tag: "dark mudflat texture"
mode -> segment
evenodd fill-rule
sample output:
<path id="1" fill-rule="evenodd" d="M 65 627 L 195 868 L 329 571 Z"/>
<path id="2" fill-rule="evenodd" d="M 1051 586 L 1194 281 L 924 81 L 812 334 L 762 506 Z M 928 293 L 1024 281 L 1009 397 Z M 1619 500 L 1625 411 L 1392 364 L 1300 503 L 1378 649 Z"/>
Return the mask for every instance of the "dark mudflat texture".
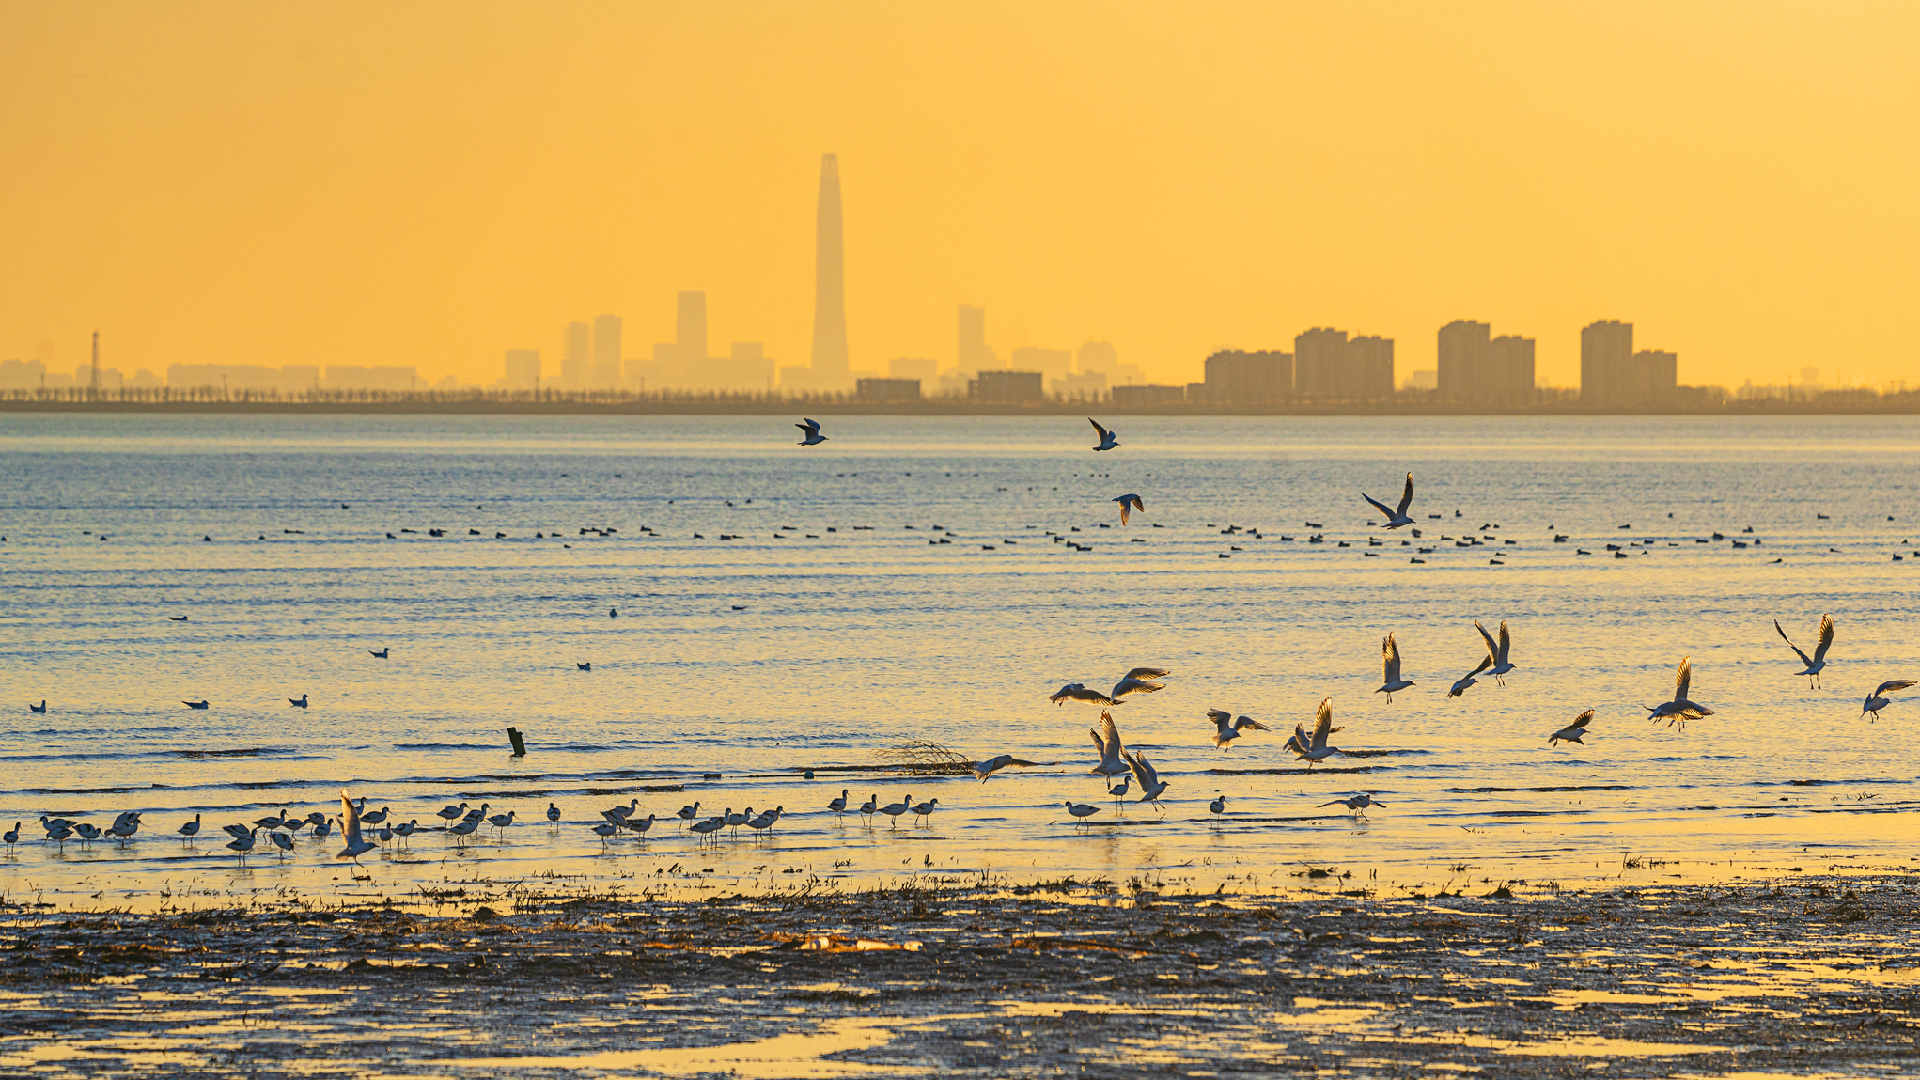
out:
<path id="1" fill-rule="evenodd" d="M 37 914 L 14 907 L 0 916 L 0 1076 L 196 1075 L 201 1076 L 943 1075 L 980 1076 L 1224 1074 L 1614 1076 L 1919 1072 L 1920 878 L 1900 874 L 1752 884 L 1389 899 L 1327 893 L 1274 898 L 1101 895 L 1082 888 L 928 888 L 852 896 L 780 895 L 689 901 L 513 894 L 438 916 L 427 906 L 343 909 L 299 902 L 185 914 Z"/>

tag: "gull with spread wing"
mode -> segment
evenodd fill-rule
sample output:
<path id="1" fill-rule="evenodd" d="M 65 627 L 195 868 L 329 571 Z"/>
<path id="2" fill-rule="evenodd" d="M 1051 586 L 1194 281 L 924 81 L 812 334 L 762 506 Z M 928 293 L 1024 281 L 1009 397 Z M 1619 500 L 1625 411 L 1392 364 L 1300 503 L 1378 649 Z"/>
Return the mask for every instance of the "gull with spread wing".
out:
<path id="1" fill-rule="evenodd" d="M 1677 724 L 1684 729 L 1686 721 L 1699 719 L 1714 714 L 1712 710 L 1689 700 L 1690 685 L 1692 672 L 1690 657 L 1684 657 L 1678 667 L 1674 699 L 1656 706 L 1646 707 L 1653 721 L 1667 719 L 1670 727 Z"/>
<path id="2" fill-rule="evenodd" d="M 1318 707 L 1315 727 L 1310 737 L 1302 725 L 1297 725 L 1294 735 L 1290 736 L 1285 745 L 1300 759 L 1309 760 L 1309 768 L 1331 756 L 1342 751 L 1328 744 L 1329 735 L 1342 729 L 1333 726 L 1330 698 L 1324 698 Z"/>
<path id="3" fill-rule="evenodd" d="M 1099 729 L 1090 729 L 1090 734 L 1101 756 L 1100 762 L 1089 771 L 1097 775 L 1110 778 L 1127 774 L 1130 769 L 1124 757 L 1125 751 L 1115 723 L 1109 711 L 1103 711 L 1101 715 L 1102 725 Z"/>
<path id="4" fill-rule="evenodd" d="M 1503 619 L 1499 625 L 1497 641 L 1476 619 L 1474 626 L 1484 640 L 1492 663 L 1488 673 L 1495 677 L 1497 684 L 1504 686 L 1504 675 L 1513 670 L 1515 666 L 1509 662 L 1510 636 L 1506 622 Z"/>
<path id="5" fill-rule="evenodd" d="M 1386 701 L 1390 704 L 1392 700 L 1392 694 L 1414 686 L 1414 682 L 1401 678 L 1401 659 L 1394 633 L 1389 633 L 1383 640 L 1382 646 L 1383 662 L 1383 685 L 1376 689 L 1376 693 L 1384 692 L 1387 696 Z"/>
<path id="6" fill-rule="evenodd" d="M 1549 741 L 1550 746 L 1556 745 L 1560 740 L 1584 745 L 1584 736 L 1595 714 L 1595 710 L 1589 709 L 1578 715 L 1568 726 L 1558 730 L 1551 735 Z"/>
<path id="7" fill-rule="evenodd" d="M 1160 808 L 1160 797 L 1168 788 L 1168 783 L 1159 779 L 1157 772 L 1141 752 L 1133 751 L 1125 755 L 1133 776 L 1140 786 L 1141 796 L 1137 801 L 1141 803 L 1151 803 Z"/>
<path id="8" fill-rule="evenodd" d="M 1126 526 L 1130 519 L 1130 510 L 1145 511 L 1144 503 L 1141 496 L 1133 493 L 1128 493 L 1111 500 L 1119 504 L 1121 525 Z"/>
<path id="9" fill-rule="evenodd" d="M 1476 677 L 1492 666 L 1494 661 L 1492 656 L 1482 657 L 1479 664 L 1465 676 L 1453 683 L 1448 692 L 1448 698 L 1460 697 L 1467 689 L 1476 684 Z"/>
<path id="10" fill-rule="evenodd" d="M 1232 742 L 1240 737 L 1240 732 L 1245 729 L 1262 730 L 1270 730 L 1267 726 L 1243 715 L 1236 719 L 1228 712 L 1216 709 L 1208 709 L 1207 717 L 1216 724 L 1216 733 L 1212 739 L 1213 745 L 1223 750 L 1229 748 Z"/>
<path id="11" fill-rule="evenodd" d="M 1886 695 L 1892 692 L 1906 689 L 1915 685 L 1915 681 L 1903 680 L 1892 680 L 1881 683 L 1863 702 L 1863 717 L 1871 713 L 1876 721 L 1881 709 L 1890 704 L 1890 700 Z"/>
<path id="12" fill-rule="evenodd" d="M 1100 443 L 1091 449 L 1097 452 L 1113 449 L 1118 446 L 1116 434 L 1089 417 L 1089 422 L 1097 432 Z"/>
<path id="13" fill-rule="evenodd" d="M 1365 500 L 1384 515 L 1387 519 L 1384 527 L 1390 530 L 1415 523 L 1407 512 L 1413 499 L 1414 491 L 1412 475 L 1408 473 L 1402 495 L 1396 508 L 1391 509 L 1382 503 L 1362 493 Z"/>
<path id="14" fill-rule="evenodd" d="M 1097 691 L 1088 689 L 1083 683 L 1075 682 L 1067 684 L 1050 696 L 1050 700 L 1057 705 L 1061 705 L 1068 701 L 1076 701 L 1105 706 L 1120 705 L 1118 699 L 1101 694 Z"/>
<path id="15" fill-rule="evenodd" d="M 1827 663 L 1825 658 L 1834 641 L 1835 627 L 1830 614 L 1823 616 L 1819 624 L 1817 645 L 1812 657 L 1795 646 L 1785 633 L 1778 620 L 1774 619 L 1774 626 L 1781 637 L 1797 655 L 1805 669 L 1795 674 L 1809 676 L 1811 688 L 1817 688 L 1820 675 Z"/>
<path id="16" fill-rule="evenodd" d="M 804 423 L 794 425 L 803 432 L 803 440 L 797 445 L 806 446 L 814 446 L 829 439 L 821 433 L 821 427 L 818 421 L 803 417 Z"/>

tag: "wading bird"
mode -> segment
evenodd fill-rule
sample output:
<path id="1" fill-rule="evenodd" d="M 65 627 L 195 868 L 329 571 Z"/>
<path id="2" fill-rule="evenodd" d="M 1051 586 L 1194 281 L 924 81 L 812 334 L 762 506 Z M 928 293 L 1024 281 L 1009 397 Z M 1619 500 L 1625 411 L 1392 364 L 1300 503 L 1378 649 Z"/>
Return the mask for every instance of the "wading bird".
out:
<path id="1" fill-rule="evenodd" d="M 1069 801 L 1063 804 L 1068 813 L 1077 820 L 1076 824 L 1084 823 L 1085 819 L 1099 812 L 1100 808 L 1093 804 L 1076 804 Z"/>
<path id="2" fill-rule="evenodd" d="M 897 819 L 912 809 L 912 797 L 909 793 L 901 802 L 879 807 L 879 812 L 895 820 L 892 827 L 897 828 Z"/>
<path id="3" fill-rule="evenodd" d="M 255 848 L 257 829 L 249 829 L 242 832 L 225 846 L 237 852 L 243 865 L 247 854 Z"/>
<path id="4" fill-rule="evenodd" d="M 1684 729 L 1686 721 L 1699 719 L 1713 714 L 1713 710 L 1688 700 L 1692 671 L 1689 657 L 1684 657 L 1677 670 L 1676 685 L 1674 698 L 1657 706 L 1647 707 L 1652 721 L 1668 720 L 1670 728 L 1677 724 Z"/>
<path id="5" fill-rule="evenodd" d="M 1357 816 L 1363 816 L 1367 807 L 1374 805 L 1386 805 L 1374 799 L 1369 794 L 1364 792 L 1346 799 L 1338 799 L 1319 805 L 1323 807 L 1339 805 L 1346 808 Z"/>
<path id="6" fill-rule="evenodd" d="M 1834 641 L 1835 626 L 1829 613 L 1823 616 L 1819 624 L 1816 649 L 1811 657 L 1794 645 L 1785 633 L 1778 620 L 1773 620 L 1777 632 L 1801 660 L 1804 670 L 1795 674 L 1810 677 L 1810 689 L 1817 688 L 1820 675 L 1827 663 L 1825 658 Z"/>
<path id="7" fill-rule="evenodd" d="M 1415 524 L 1407 512 L 1413 499 L 1414 489 L 1411 473 L 1408 473 L 1402 496 L 1396 508 L 1392 509 L 1363 493 L 1363 499 L 1383 514 L 1387 519 L 1384 527 L 1389 530 Z"/>
<path id="8" fill-rule="evenodd" d="M 1401 678 L 1401 659 L 1394 633 L 1390 632 L 1383 640 L 1382 646 L 1383 664 L 1383 684 L 1374 692 L 1387 694 L 1386 701 L 1390 704 L 1392 700 L 1392 694 L 1414 686 L 1414 682 Z"/>
<path id="9" fill-rule="evenodd" d="M 1584 736 L 1595 714 L 1594 710 L 1588 709 L 1576 717 L 1568 726 L 1558 730 L 1551 735 L 1549 741 L 1550 746 L 1556 745 L 1560 740 L 1584 745 Z"/>
<path id="10" fill-rule="evenodd" d="M 194 819 L 181 825 L 177 830 L 183 841 L 189 844 L 197 837 L 201 827 L 201 814 L 196 813 Z"/>

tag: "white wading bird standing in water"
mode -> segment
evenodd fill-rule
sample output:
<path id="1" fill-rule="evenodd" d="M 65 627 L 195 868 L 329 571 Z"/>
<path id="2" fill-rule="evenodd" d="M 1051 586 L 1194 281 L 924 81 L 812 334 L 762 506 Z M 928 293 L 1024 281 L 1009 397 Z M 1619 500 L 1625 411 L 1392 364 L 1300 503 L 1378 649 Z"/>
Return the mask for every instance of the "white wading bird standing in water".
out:
<path id="1" fill-rule="evenodd" d="M 1144 503 L 1141 496 L 1133 493 L 1128 493 L 1111 500 L 1119 504 L 1121 525 L 1126 526 L 1130 519 L 1130 510 L 1145 511 Z"/>
<path id="2" fill-rule="evenodd" d="M 1594 710 L 1588 709 L 1576 717 L 1570 725 L 1558 730 L 1551 735 L 1549 741 L 1550 746 L 1556 745 L 1560 740 L 1584 745 L 1584 736 L 1595 714 Z"/>
<path id="3" fill-rule="evenodd" d="M 1683 729 L 1686 721 L 1699 719 L 1713 714 L 1713 710 L 1688 700 L 1691 677 L 1690 657 L 1684 657 L 1678 668 L 1674 698 L 1657 706 L 1647 708 L 1653 721 L 1668 719 L 1670 728 L 1677 724 Z"/>
<path id="4" fill-rule="evenodd" d="M 1095 452 L 1113 449 L 1118 446 L 1116 434 L 1089 417 L 1089 423 L 1095 428 L 1100 440 L 1099 444 L 1092 448 Z"/>
<path id="5" fill-rule="evenodd" d="M 1413 499 L 1414 491 L 1412 476 L 1409 472 L 1401 498 L 1396 508 L 1391 509 L 1362 492 L 1363 498 L 1387 518 L 1384 527 L 1390 530 L 1415 523 L 1407 512 Z"/>
<path id="6" fill-rule="evenodd" d="M 821 433 L 821 428 L 819 422 L 810 418 L 803 418 L 804 423 L 794 425 L 803 432 L 803 440 L 797 445 L 806 446 L 814 446 L 829 439 Z"/>
<path id="7" fill-rule="evenodd" d="M 1303 726 L 1297 725 L 1294 735 L 1290 736 L 1285 745 L 1297 758 L 1309 761 L 1309 767 L 1341 751 L 1327 742 L 1329 735 L 1343 729 L 1332 727 L 1332 712 L 1329 698 L 1324 698 L 1318 707 L 1315 727 L 1310 737 Z"/>
<path id="8" fill-rule="evenodd" d="M 1213 745 L 1223 750 L 1228 749 L 1232 742 L 1240 737 L 1240 732 L 1245 729 L 1270 730 L 1267 726 L 1243 715 L 1236 719 L 1228 712 L 1211 708 L 1206 715 L 1216 726 L 1216 733 L 1212 739 Z"/>
<path id="9" fill-rule="evenodd" d="M 1125 775 L 1131 770 L 1123 756 L 1125 752 L 1115 723 L 1110 712 L 1103 711 L 1101 715 L 1102 725 L 1099 729 L 1090 729 L 1090 734 L 1101 756 L 1100 762 L 1089 771 L 1094 774 L 1109 778 Z"/>
<path id="10" fill-rule="evenodd" d="M 1914 681 L 1904 680 L 1892 680 L 1881 683 L 1863 702 L 1863 717 L 1871 713 L 1876 721 L 1881 709 L 1891 703 L 1885 695 L 1892 692 L 1906 689 L 1915 685 Z"/>
<path id="11" fill-rule="evenodd" d="M 1383 640 L 1382 646 L 1383 664 L 1383 684 L 1374 692 L 1379 693 L 1384 692 L 1388 703 L 1392 703 L 1392 694 L 1414 686 L 1414 682 L 1401 678 L 1401 659 L 1394 634 L 1390 632 Z"/>
<path id="12" fill-rule="evenodd" d="M 1484 640 L 1492 663 L 1488 673 L 1494 676 L 1498 685 L 1504 686 L 1504 676 L 1516 667 L 1509 662 L 1510 638 L 1507 623 L 1503 619 L 1499 625 L 1497 641 L 1476 619 L 1474 626 Z"/>
<path id="13" fill-rule="evenodd" d="M 1778 620 L 1774 619 L 1774 626 L 1781 637 L 1797 655 L 1805 669 L 1795 674 L 1808 676 L 1810 680 L 1810 689 L 1817 688 L 1820 674 L 1826 665 L 1826 655 L 1834 642 L 1835 627 L 1830 615 L 1823 615 L 1818 628 L 1818 639 L 1816 648 L 1811 658 L 1792 643 L 1785 633 Z"/>

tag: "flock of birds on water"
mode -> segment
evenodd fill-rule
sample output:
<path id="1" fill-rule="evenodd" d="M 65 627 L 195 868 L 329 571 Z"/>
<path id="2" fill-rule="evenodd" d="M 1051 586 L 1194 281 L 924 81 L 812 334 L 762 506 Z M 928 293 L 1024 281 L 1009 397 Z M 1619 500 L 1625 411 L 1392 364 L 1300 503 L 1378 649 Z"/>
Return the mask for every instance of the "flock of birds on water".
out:
<path id="1" fill-rule="evenodd" d="M 408 844 L 417 831 L 442 832 L 459 845 L 485 826 L 503 833 L 516 822 L 516 811 L 489 815 L 490 805 L 448 804 L 434 813 L 442 824 L 422 826 L 417 819 L 396 823 L 388 806 L 370 811 L 342 790 L 337 818 L 318 811 L 292 818 L 284 806 L 274 815 L 220 827 L 230 838 L 226 846 L 243 860 L 257 849 L 261 836 L 284 859 L 304 829 L 311 840 L 325 840 L 337 827 L 345 844 L 335 857 L 354 861 L 385 844 Z M 1100 759 L 1090 770 L 1118 803 L 1137 789 L 1137 802 L 1158 807 L 1169 786 L 1143 752 L 1125 747 L 1110 708 L 1162 689 L 1173 672 L 1163 667 L 1134 666 L 1105 693 L 1079 682 L 1067 683 L 1049 697 L 1056 706 L 1072 701 L 1101 707 L 1100 726 L 1089 731 Z M 736 838 L 742 827 L 766 837 L 786 814 L 784 805 L 755 813 L 752 807 L 702 817 L 698 800 L 671 815 L 701 841 L 716 841 L 723 831 Z M 1504 619 L 1493 633 L 1476 620 L 1473 624 L 1485 648 L 1476 666 L 1448 687 L 1447 698 L 1461 697 L 1485 675 L 1501 686 L 1517 666 L 1511 660 L 1511 635 Z M 126 810 L 105 830 L 88 822 L 42 815 L 40 822 L 47 843 L 129 841 L 139 832 L 143 814 Z M 940 804 L 937 797 L 916 803 L 911 795 L 883 806 L 877 794 L 856 806 L 845 789 L 824 807 L 838 818 L 857 811 L 871 828 L 875 815 L 886 815 L 894 829 L 910 813 L 924 826 Z M 1283 747 L 1309 767 L 1346 752 L 1328 742 L 1335 732 L 1331 698 L 1321 700 L 1311 730 L 1298 723 Z M 1672 699 L 1645 708 L 1651 720 L 1678 727 L 1714 715 L 1714 710 L 1691 700 L 1692 658 L 1681 657 Z M 646 837 L 660 817 L 638 815 L 638 799 L 602 810 L 591 830 L 605 844 L 623 835 Z M 1796 646 L 1776 618 L 1774 628 L 1798 659 L 1811 687 L 1818 687 L 1837 633 L 1831 615 L 1822 615 L 1812 655 Z M 1382 639 L 1382 684 L 1376 689 L 1387 701 L 1418 684 L 1403 677 L 1399 644 L 1391 631 Z M 1272 730 L 1250 717 L 1210 708 L 1214 747 L 1227 750 L 1248 731 Z M 1398 503 L 1391 507 L 1363 493 L 1361 497 L 1385 519 L 1381 527 L 1389 531 L 1416 524 L 1410 512 L 1416 490 L 1410 472 Z M 1915 686 L 1912 680 L 1886 680 L 1865 696 L 1862 716 L 1875 718 L 1892 702 L 1888 695 Z M 970 773 L 983 784 L 1002 769 L 1042 764 L 1006 753 L 968 764 Z M 1583 743 L 1596 711 L 1588 709 L 1548 736 L 1548 744 Z M 1384 803 L 1364 792 L 1318 805 L 1339 806 L 1358 816 Z M 1146 507 L 1142 495 L 1130 492 L 1115 498 L 1122 526 Z M 1062 805 L 1075 824 L 1084 824 L 1103 809 L 1099 804 L 1067 801 Z M 803 417 L 801 447 L 812 447 L 828 441 L 818 421 Z M 1097 453 L 1119 447 L 1117 433 L 1088 417 L 1098 436 Z M 200 835 L 201 814 L 177 827 L 177 834 L 189 845 Z M 11 850 L 19 843 L 22 825 L 17 822 L 0 837 Z M 548 803 L 545 818 L 557 830 L 564 816 L 557 804 Z M 1223 794 L 1208 803 L 1211 815 L 1225 815 L 1227 799 Z M 185 700 L 190 710 L 210 709 L 209 700 Z M 308 708 L 307 695 L 287 699 L 290 707 Z M 388 659 L 390 649 L 367 650 L 375 658 Z M 45 699 L 29 711 L 46 713 Z"/>

